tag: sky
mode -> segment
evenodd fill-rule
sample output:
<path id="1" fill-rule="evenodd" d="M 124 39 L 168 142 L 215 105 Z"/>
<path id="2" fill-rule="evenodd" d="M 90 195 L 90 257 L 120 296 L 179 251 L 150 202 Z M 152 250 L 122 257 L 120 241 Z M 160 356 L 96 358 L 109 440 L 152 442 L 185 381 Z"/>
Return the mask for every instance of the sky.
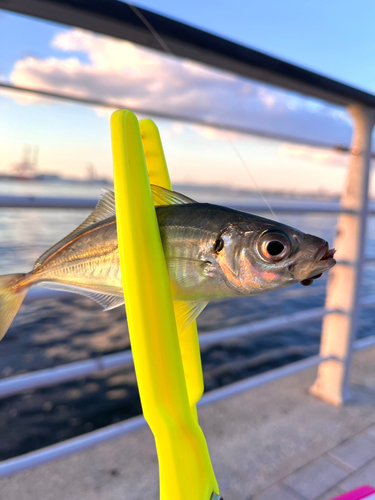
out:
<path id="1" fill-rule="evenodd" d="M 17 85 L 105 100 L 140 109 L 168 112 L 206 120 L 213 120 L 229 125 L 250 127 L 257 130 L 331 144 L 350 145 L 351 121 L 345 109 L 230 74 L 121 41 L 68 27 L 6 12 L 0 10 L 0 80 Z M 143 1 L 138 5 L 191 24 L 368 91 L 375 93 L 375 34 L 371 24 L 375 8 L 371 2 L 321 1 L 253 1 L 235 0 L 231 2 L 171 2 L 167 0 Z M 343 186 L 347 156 L 331 150 L 311 147 L 165 120 L 155 119 L 160 130 L 173 182 L 212 183 L 254 188 L 253 178 L 261 189 L 339 192 Z M 40 150 L 39 169 L 69 176 L 84 177 L 88 165 L 94 165 L 100 176 L 112 177 L 109 119 L 111 110 L 39 98 L 7 91 L 0 91 L 0 171 L 8 170 L 21 158 L 24 144 L 38 145 Z"/>
<path id="2" fill-rule="evenodd" d="M 189 2 L 173 2 L 169 0 L 141 0 L 137 5 L 224 37 L 252 48 L 322 74 L 375 94 L 375 32 L 374 28 L 375 4 L 372 0 L 239 0 L 220 2 L 216 0 L 189 0 Z"/>

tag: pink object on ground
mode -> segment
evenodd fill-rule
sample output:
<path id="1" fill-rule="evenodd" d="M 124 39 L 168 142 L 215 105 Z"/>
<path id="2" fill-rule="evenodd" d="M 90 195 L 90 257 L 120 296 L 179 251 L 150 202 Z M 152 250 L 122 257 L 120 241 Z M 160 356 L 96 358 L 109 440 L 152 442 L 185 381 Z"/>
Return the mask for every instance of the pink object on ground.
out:
<path id="1" fill-rule="evenodd" d="M 375 495 L 375 490 L 373 487 L 369 486 L 363 486 L 354 490 L 353 490 L 331 500 L 364 500 L 371 495 Z"/>

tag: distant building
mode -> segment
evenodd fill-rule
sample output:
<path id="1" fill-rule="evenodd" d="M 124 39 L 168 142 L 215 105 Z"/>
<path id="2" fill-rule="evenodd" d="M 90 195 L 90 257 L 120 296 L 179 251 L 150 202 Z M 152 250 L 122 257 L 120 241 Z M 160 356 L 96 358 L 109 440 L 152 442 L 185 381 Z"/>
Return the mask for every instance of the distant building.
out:
<path id="1" fill-rule="evenodd" d="M 38 163 L 39 147 L 37 146 L 32 147 L 29 145 L 25 145 L 23 152 L 23 159 L 19 162 L 12 165 L 11 177 L 21 180 L 34 180 L 36 177 Z"/>

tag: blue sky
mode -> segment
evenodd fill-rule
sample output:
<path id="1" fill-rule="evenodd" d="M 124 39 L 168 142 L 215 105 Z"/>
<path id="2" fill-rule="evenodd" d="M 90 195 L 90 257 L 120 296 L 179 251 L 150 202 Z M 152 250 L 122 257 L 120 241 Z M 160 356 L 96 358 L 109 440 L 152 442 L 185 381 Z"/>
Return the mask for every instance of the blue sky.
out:
<path id="1" fill-rule="evenodd" d="M 375 94 L 375 32 L 374 28 L 375 4 L 372 0 L 289 0 L 233 0 L 225 2 L 210 0 L 189 0 L 189 2 L 173 2 L 169 0 L 143 0 L 135 4 L 145 8 L 187 23 L 288 61 L 365 90 Z"/>
<path id="2" fill-rule="evenodd" d="M 124 107 L 134 106 L 146 109 L 164 109 L 168 111 L 288 135 L 335 144 L 349 145 L 351 130 L 350 120 L 344 109 L 220 72 L 122 42 L 59 25 L 0 11 L 0 78 L 18 85 L 122 102 Z M 140 5 L 200 27 L 375 93 L 373 53 L 375 38 L 370 17 L 375 8 L 369 2 L 365 16 L 365 4 L 356 12 L 349 2 L 315 2 L 295 1 L 273 2 L 205 2 L 173 3 L 161 0 Z M 160 128 L 172 176 L 177 181 L 228 183 L 252 186 L 233 150 L 234 143 L 262 188 L 339 191 L 343 182 L 346 160 L 345 156 L 331 151 L 232 134 L 228 134 L 156 119 Z M 65 175 L 84 176 L 87 164 L 94 163 L 100 175 L 111 176 L 111 157 L 109 135 L 109 112 L 80 105 L 30 98 L 20 95 L 0 92 L 0 170 L 6 170 L 21 157 L 23 144 L 38 144 L 40 148 L 40 166 L 42 170 L 56 171 Z"/>
<path id="3" fill-rule="evenodd" d="M 0 10 L 0 47 L 2 47 L 0 61 L 0 75 L 8 77 L 11 72 L 15 62 L 28 56 L 33 56 L 39 58 L 44 58 L 50 56 L 61 56 L 60 51 L 54 49 L 51 45 L 51 40 L 58 30 L 63 30 L 65 27 L 43 21 L 25 16 L 16 15 Z M 78 57 L 84 62 L 86 58 L 82 52 L 76 52 L 74 55 Z"/>

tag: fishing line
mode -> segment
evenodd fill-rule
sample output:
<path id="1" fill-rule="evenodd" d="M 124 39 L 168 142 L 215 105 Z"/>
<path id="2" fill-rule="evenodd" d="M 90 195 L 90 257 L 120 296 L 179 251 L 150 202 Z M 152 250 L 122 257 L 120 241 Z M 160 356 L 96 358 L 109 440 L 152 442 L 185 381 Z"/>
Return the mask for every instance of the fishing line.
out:
<path id="1" fill-rule="evenodd" d="M 240 161 L 245 169 L 263 201 L 270 211 L 276 221 L 280 221 L 264 196 L 256 181 L 247 165 L 239 151 L 227 133 L 227 132 L 221 124 L 219 124 L 220 128 L 225 134 L 227 139 L 231 145 Z M 138 9 L 137 7 L 130 3 L 126 2 L 127 4 L 132 10 L 139 18 L 159 43 L 163 50 L 170 55 L 174 56 L 174 54 L 162 38 L 153 27 L 150 23 L 143 15 Z"/>
<path id="2" fill-rule="evenodd" d="M 139 18 L 149 30 L 151 33 L 159 43 L 162 48 L 166 52 L 170 55 L 174 56 L 173 52 L 170 50 L 168 46 L 160 36 L 149 22 L 138 9 L 138 8 L 131 4 L 127 2 L 126 1 L 127 4 Z"/>
<path id="3" fill-rule="evenodd" d="M 267 200 L 264 196 L 256 181 L 251 172 L 243 157 L 240 153 L 238 149 L 225 130 L 222 127 L 222 131 L 223 131 L 226 137 L 226 138 L 231 145 L 236 154 L 249 176 L 254 185 L 257 190 L 263 201 L 266 205 L 275 219 L 276 221 L 280 222 L 278 218 Z"/>

